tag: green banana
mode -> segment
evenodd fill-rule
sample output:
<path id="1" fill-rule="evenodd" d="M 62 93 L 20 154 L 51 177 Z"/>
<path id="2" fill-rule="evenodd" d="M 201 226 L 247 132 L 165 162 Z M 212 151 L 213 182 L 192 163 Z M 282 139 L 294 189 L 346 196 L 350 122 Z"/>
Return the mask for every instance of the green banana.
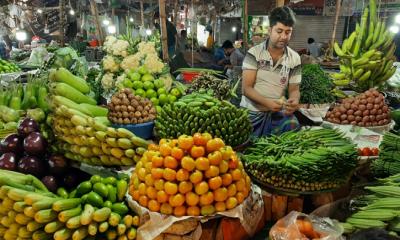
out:
<path id="1" fill-rule="evenodd" d="M 358 69 L 354 72 L 353 76 L 354 78 L 358 78 L 361 77 L 364 71 L 361 67 L 360 69 Z"/>
<path id="2" fill-rule="evenodd" d="M 345 86 L 349 85 L 351 81 L 348 79 L 345 79 L 341 80 L 334 80 L 333 83 L 337 86 Z"/>
<path id="3" fill-rule="evenodd" d="M 366 72 L 359 78 L 360 83 L 361 82 L 366 81 L 371 75 L 372 72 L 370 70 Z"/>
<path id="4" fill-rule="evenodd" d="M 334 73 L 330 75 L 332 76 L 331 77 L 335 79 L 336 80 L 340 80 L 345 79 L 346 75 L 345 73 Z"/>
<path id="5" fill-rule="evenodd" d="M 354 33 L 351 33 L 348 39 L 347 45 L 346 48 L 348 49 L 344 50 L 343 51 L 343 52 L 347 52 L 351 50 L 353 46 L 354 42 L 354 40 L 355 40 L 357 36 L 356 32 L 352 32 Z"/>
<path id="6" fill-rule="evenodd" d="M 342 57 L 346 56 L 346 55 L 339 46 L 337 42 L 334 43 L 334 48 L 335 52 L 338 56 Z"/>
<path id="7" fill-rule="evenodd" d="M 375 44 L 377 42 L 379 35 L 381 31 L 382 23 L 382 21 L 379 21 L 375 29 L 372 42 Z"/>
<path id="8" fill-rule="evenodd" d="M 367 63 L 368 63 L 369 59 L 367 58 L 360 58 L 358 59 L 353 62 L 353 67 L 355 67 L 363 65 Z"/>
<path id="9" fill-rule="evenodd" d="M 386 52 L 385 57 L 388 59 L 392 57 L 395 51 L 396 47 L 395 43 L 392 43 L 390 46 L 389 50 Z"/>

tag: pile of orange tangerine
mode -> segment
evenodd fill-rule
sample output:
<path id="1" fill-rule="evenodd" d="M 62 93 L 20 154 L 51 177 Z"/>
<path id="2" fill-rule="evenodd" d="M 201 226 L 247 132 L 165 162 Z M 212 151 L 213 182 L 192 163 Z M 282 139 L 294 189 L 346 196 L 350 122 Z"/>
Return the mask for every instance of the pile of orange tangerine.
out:
<path id="1" fill-rule="evenodd" d="M 231 209 L 242 203 L 249 194 L 251 182 L 244 170 L 241 162 L 232 148 L 225 145 L 222 139 L 213 137 L 207 133 L 197 133 L 192 136 L 183 135 L 176 139 L 171 140 L 165 139 L 160 140 L 159 145 L 151 144 L 138 163 L 132 175 L 129 192 L 134 200 L 151 211 L 169 215 L 182 216 L 192 216 L 207 215 Z"/>

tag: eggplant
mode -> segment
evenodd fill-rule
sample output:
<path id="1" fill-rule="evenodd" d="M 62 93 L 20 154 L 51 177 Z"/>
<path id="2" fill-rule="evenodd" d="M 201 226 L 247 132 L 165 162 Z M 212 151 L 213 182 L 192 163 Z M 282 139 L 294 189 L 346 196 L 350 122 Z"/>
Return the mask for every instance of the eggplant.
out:
<path id="1" fill-rule="evenodd" d="M 22 153 L 23 149 L 23 142 L 20 137 L 16 134 L 10 134 L 0 142 L 0 152 L 2 153 L 6 153 L 11 152 L 17 154 L 18 154 Z"/>
<path id="2" fill-rule="evenodd" d="M 46 171 L 46 166 L 43 161 L 33 156 L 25 156 L 21 158 L 18 163 L 17 168 L 19 172 L 27 174 L 31 174 L 37 177 L 41 177 Z"/>
<path id="3" fill-rule="evenodd" d="M 54 175 L 59 176 L 63 175 L 68 171 L 69 167 L 68 159 L 61 155 L 52 155 L 48 158 L 49 172 Z"/>
<path id="4" fill-rule="evenodd" d="M 58 185 L 56 177 L 52 176 L 46 176 L 41 179 L 42 183 L 46 186 L 48 190 L 54 193 L 56 193 L 57 189 L 58 189 Z"/>
<path id="5" fill-rule="evenodd" d="M 46 152 L 47 142 L 45 138 L 38 132 L 33 132 L 29 134 L 24 140 L 23 146 L 26 154 L 29 155 L 34 156 L 38 156 L 42 155 Z"/>
<path id="6" fill-rule="evenodd" d="M 0 156 L 0 168 L 2 169 L 14 171 L 17 169 L 17 159 L 15 153 L 4 153 L 4 154 Z"/>
<path id="7" fill-rule="evenodd" d="M 73 189 L 77 187 L 77 186 L 80 182 L 80 177 L 78 172 L 76 171 L 72 172 L 69 172 L 65 175 L 63 180 L 64 186 L 68 189 Z"/>
<path id="8" fill-rule="evenodd" d="M 24 118 L 19 125 L 18 130 L 17 128 L 18 133 L 21 137 L 25 137 L 29 135 L 30 133 L 35 132 L 39 132 L 39 127 L 38 123 L 34 120 L 30 118 Z"/>

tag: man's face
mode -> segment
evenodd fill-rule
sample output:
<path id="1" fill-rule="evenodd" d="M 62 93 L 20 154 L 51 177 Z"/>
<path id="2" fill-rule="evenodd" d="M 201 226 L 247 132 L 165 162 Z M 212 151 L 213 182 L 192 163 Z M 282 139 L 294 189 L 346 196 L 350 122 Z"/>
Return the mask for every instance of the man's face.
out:
<path id="1" fill-rule="evenodd" d="M 229 49 L 224 49 L 224 52 L 226 56 L 230 56 L 234 49 L 232 47 L 231 49 L 227 48 Z"/>
<path id="2" fill-rule="evenodd" d="M 279 22 L 277 24 L 272 27 L 269 28 L 269 35 L 270 33 L 269 41 L 272 46 L 272 47 L 276 48 L 281 49 L 287 46 L 290 40 L 293 29 L 293 27 L 289 27 Z"/>

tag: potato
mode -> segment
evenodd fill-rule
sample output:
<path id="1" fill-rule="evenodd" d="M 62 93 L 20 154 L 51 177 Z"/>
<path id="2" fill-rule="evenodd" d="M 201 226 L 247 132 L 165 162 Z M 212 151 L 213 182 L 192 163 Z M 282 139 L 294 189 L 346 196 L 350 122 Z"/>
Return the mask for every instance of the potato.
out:
<path id="1" fill-rule="evenodd" d="M 131 123 L 131 122 L 129 118 L 124 118 L 123 121 L 124 124 L 128 124 Z"/>
<path id="2" fill-rule="evenodd" d="M 364 117 L 369 115 L 370 114 L 369 110 L 365 110 L 364 112 L 363 110 L 362 116 Z"/>
<path id="3" fill-rule="evenodd" d="M 359 104 L 360 106 L 360 99 L 359 101 L 358 99 L 354 101 L 354 104 L 358 106 Z"/>
<path id="4" fill-rule="evenodd" d="M 129 101 L 130 100 L 134 99 L 134 95 L 133 94 L 129 94 L 128 97 Z"/>
<path id="5" fill-rule="evenodd" d="M 373 104 L 374 102 L 374 98 L 370 97 L 368 97 L 367 100 L 367 102 Z"/>
<path id="6" fill-rule="evenodd" d="M 127 111 L 130 112 L 134 112 L 135 110 L 136 109 L 132 106 L 131 105 L 127 106 Z"/>
<path id="7" fill-rule="evenodd" d="M 343 114 L 340 116 L 340 120 L 344 121 L 342 120 L 347 120 L 347 115 L 346 114 Z"/>
<path id="8" fill-rule="evenodd" d="M 388 114 L 384 112 L 383 114 L 382 112 L 382 118 L 383 120 L 388 119 Z"/>
<path id="9" fill-rule="evenodd" d="M 130 101 L 126 96 L 122 101 L 123 104 L 127 106 L 130 105 Z"/>
<path id="10" fill-rule="evenodd" d="M 363 111 L 367 109 L 368 108 L 364 105 L 363 104 L 359 105 L 358 109 L 361 111 Z"/>
<path id="11" fill-rule="evenodd" d="M 366 99 L 361 99 L 360 102 L 360 104 L 366 105 L 368 103 Z"/>
<path id="12" fill-rule="evenodd" d="M 354 115 L 357 116 L 361 116 L 362 114 L 363 113 L 359 110 L 358 110 L 354 112 Z"/>
<path id="13" fill-rule="evenodd" d="M 371 122 L 375 121 L 376 120 L 376 116 L 374 115 L 370 115 L 369 117 Z"/>
<path id="14" fill-rule="evenodd" d="M 136 118 L 132 118 L 130 119 L 132 124 L 137 124 L 137 119 Z"/>
<path id="15" fill-rule="evenodd" d="M 116 105 L 115 107 L 115 111 L 119 112 L 120 110 L 121 112 L 121 105 Z"/>
<path id="16" fill-rule="evenodd" d="M 129 117 L 129 113 L 127 111 L 123 111 L 125 112 L 122 112 L 122 115 L 124 118 L 128 118 Z"/>
<path id="17" fill-rule="evenodd" d="M 132 100 L 131 101 L 131 105 L 136 108 L 139 106 L 139 102 L 135 99 L 134 99 Z"/>
<path id="18" fill-rule="evenodd" d="M 365 126 L 364 122 L 358 122 L 357 125 L 362 127 Z"/>
<path id="19" fill-rule="evenodd" d="M 377 121 L 373 121 L 372 124 L 372 126 L 377 126 L 378 124 L 378 122 Z"/>
<path id="20" fill-rule="evenodd" d="M 144 107 L 140 105 L 136 107 L 136 111 L 142 112 L 144 108 L 142 108 Z"/>
<path id="21" fill-rule="evenodd" d="M 367 109 L 370 110 L 374 108 L 374 105 L 372 103 L 368 103 L 366 106 Z"/>
<path id="22" fill-rule="evenodd" d="M 362 120 L 362 122 L 366 123 L 370 121 L 370 120 L 369 116 L 364 116 Z"/>
<path id="23" fill-rule="evenodd" d="M 340 113 L 345 114 L 347 110 L 344 106 L 340 106 L 339 109 Z"/>
<path id="24" fill-rule="evenodd" d="M 350 122 L 351 125 L 357 125 L 357 122 L 355 121 Z"/>
<path id="25" fill-rule="evenodd" d="M 351 108 L 353 111 L 357 111 L 359 107 L 359 105 L 356 105 L 354 102 L 352 105 L 351 103 Z"/>
<path id="26" fill-rule="evenodd" d="M 346 114 L 349 115 L 353 115 L 354 114 L 354 110 L 352 109 L 348 109 L 350 110 L 347 110 Z"/>
<path id="27" fill-rule="evenodd" d="M 342 114 L 338 111 L 339 112 L 335 112 L 334 117 L 339 119 L 341 115 Z"/>
<path id="28" fill-rule="evenodd" d="M 344 120 L 340 123 L 343 124 L 349 124 L 349 121 L 348 120 Z"/>
<path id="29" fill-rule="evenodd" d="M 378 123 L 379 127 L 380 126 L 384 125 L 384 120 L 380 120 Z"/>
<path id="30" fill-rule="evenodd" d="M 347 118 L 347 120 L 351 122 L 355 120 L 355 116 L 353 115 L 348 115 Z"/>
<path id="31" fill-rule="evenodd" d="M 385 107 L 384 105 L 382 109 L 383 113 L 387 113 L 389 109 L 388 106 L 385 105 Z"/>
<path id="32" fill-rule="evenodd" d="M 119 124 L 123 124 L 123 118 L 118 118 L 117 123 Z"/>
<path id="33" fill-rule="evenodd" d="M 388 119 L 384 119 L 383 121 L 383 125 L 385 125 L 389 123 L 389 120 Z"/>
<path id="34" fill-rule="evenodd" d="M 122 113 L 123 112 L 117 112 L 117 117 L 120 118 L 123 116 Z"/>
<path id="35" fill-rule="evenodd" d="M 329 122 L 333 122 L 333 118 L 327 118 L 328 123 Z"/>
<path id="36" fill-rule="evenodd" d="M 371 126 L 371 122 L 366 122 L 365 125 L 366 127 L 370 127 Z"/>
<path id="37" fill-rule="evenodd" d="M 379 98 L 375 98 L 374 100 L 374 104 L 380 104 L 378 103 L 382 102 Z"/>
<path id="38" fill-rule="evenodd" d="M 359 122 L 362 121 L 362 117 L 360 116 L 356 116 L 355 119 L 355 121 Z"/>
<path id="39" fill-rule="evenodd" d="M 120 109 L 122 112 L 126 112 L 127 110 L 127 106 L 125 105 L 121 105 Z"/>
<path id="40" fill-rule="evenodd" d="M 381 115 L 383 113 L 382 109 L 378 109 L 377 112 L 378 115 Z"/>
<path id="41" fill-rule="evenodd" d="M 372 115 L 376 115 L 377 113 L 377 109 L 373 108 L 375 109 L 370 110 L 370 114 Z"/>
<path id="42" fill-rule="evenodd" d="M 346 103 L 343 105 L 346 110 L 350 109 L 351 108 L 351 104 L 350 103 Z"/>
<path id="43" fill-rule="evenodd" d="M 138 120 L 138 124 L 143 123 L 143 119 L 141 118 L 139 119 Z"/>
<path id="44" fill-rule="evenodd" d="M 333 121 L 331 122 L 335 123 L 340 124 L 340 120 L 337 118 L 333 118 Z"/>

